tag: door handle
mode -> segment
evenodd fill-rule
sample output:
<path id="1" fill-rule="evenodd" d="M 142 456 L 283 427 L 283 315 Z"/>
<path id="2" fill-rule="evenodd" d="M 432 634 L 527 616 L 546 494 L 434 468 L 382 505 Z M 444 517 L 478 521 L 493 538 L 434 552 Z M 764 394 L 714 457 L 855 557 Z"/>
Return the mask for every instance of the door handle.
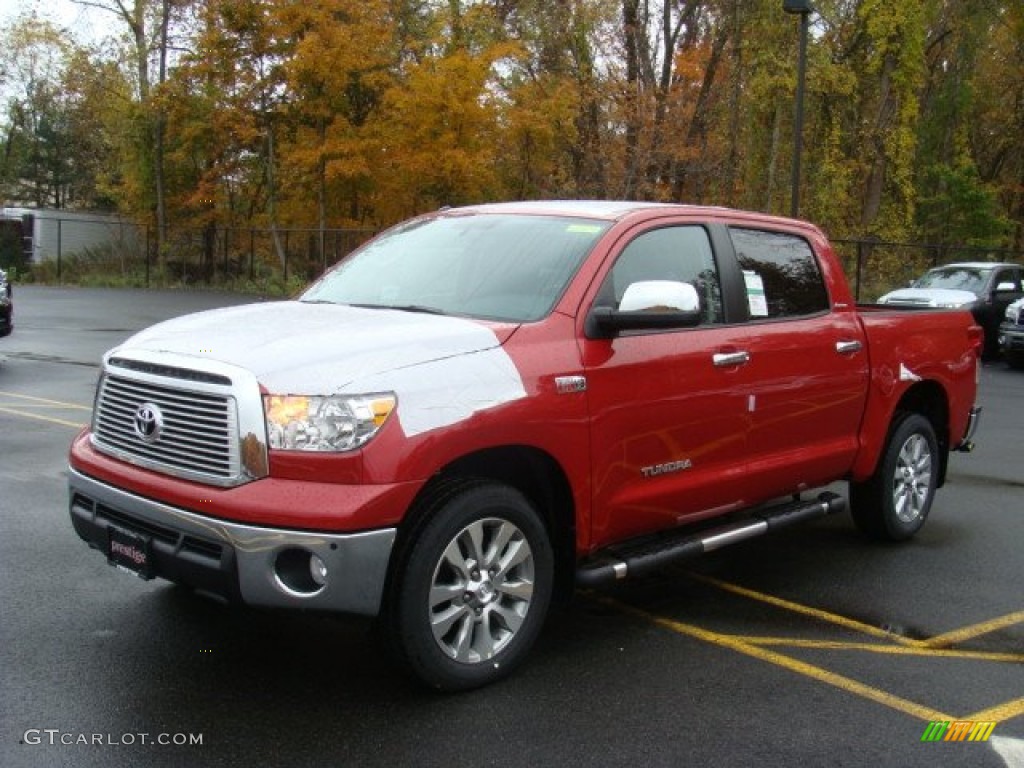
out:
<path id="1" fill-rule="evenodd" d="M 745 351 L 739 351 L 728 353 L 715 353 L 713 356 L 713 364 L 717 367 L 729 367 L 743 365 L 750 361 L 750 354 Z"/>
<path id="2" fill-rule="evenodd" d="M 837 353 L 846 355 L 849 354 L 853 354 L 861 350 L 863 345 L 860 341 L 853 340 L 855 341 L 838 341 L 835 346 Z"/>

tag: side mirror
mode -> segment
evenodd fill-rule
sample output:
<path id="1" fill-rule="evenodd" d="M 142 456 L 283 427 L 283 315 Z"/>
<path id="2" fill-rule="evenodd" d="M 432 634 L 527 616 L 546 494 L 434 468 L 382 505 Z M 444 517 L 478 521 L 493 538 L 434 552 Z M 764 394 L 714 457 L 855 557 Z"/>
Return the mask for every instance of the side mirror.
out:
<path id="1" fill-rule="evenodd" d="M 652 330 L 694 327 L 700 324 L 702 317 L 698 293 L 692 284 L 672 281 L 643 281 L 628 285 L 617 310 L 610 307 L 594 307 L 588 320 L 588 335 L 597 338 L 611 338 L 626 330 Z"/>

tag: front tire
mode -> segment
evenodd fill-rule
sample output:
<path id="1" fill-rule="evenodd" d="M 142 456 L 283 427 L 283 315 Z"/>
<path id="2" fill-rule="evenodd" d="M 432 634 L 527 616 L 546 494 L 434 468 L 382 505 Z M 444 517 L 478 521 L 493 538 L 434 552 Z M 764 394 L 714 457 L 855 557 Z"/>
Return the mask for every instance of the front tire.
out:
<path id="1" fill-rule="evenodd" d="M 937 439 L 931 422 L 919 413 L 909 413 L 897 416 L 890 430 L 884 453 L 873 476 L 863 483 L 851 483 L 851 510 L 856 525 L 870 537 L 881 540 L 900 541 L 911 538 L 924 525 L 930 510 L 937 486 L 940 459 Z"/>
<path id="2" fill-rule="evenodd" d="M 495 483 L 467 481 L 446 487 L 426 507 L 398 561 L 388 608 L 383 617 L 388 638 L 399 659 L 413 675 L 432 688 L 447 691 L 469 690 L 503 678 L 524 660 L 542 628 L 551 599 L 554 565 L 547 529 L 531 503 L 516 489 Z"/>

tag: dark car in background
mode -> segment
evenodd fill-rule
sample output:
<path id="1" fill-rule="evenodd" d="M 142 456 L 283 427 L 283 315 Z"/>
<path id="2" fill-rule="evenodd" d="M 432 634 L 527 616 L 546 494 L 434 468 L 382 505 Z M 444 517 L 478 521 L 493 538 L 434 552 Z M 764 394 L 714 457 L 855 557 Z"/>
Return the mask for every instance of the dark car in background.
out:
<path id="1" fill-rule="evenodd" d="M 988 359 L 997 357 L 1000 350 L 999 329 L 1008 305 L 1024 296 L 1024 267 L 1014 263 L 964 262 L 935 267 L 913 282 L 909 287 L 890 292 L 879 298 L 880 304 L 920 307 L 963 308 L 971 311 L 976 321 L 984 330 L 985 338 L 983 354 Z"/>
<path id="2" fill-rule="evenodd" d="M 13 329 L 13 301 L 12 288 L 8 280 L 6 272 L 0 269 L 0 337 L 9 335 Z"/>
<path id="3" fill-rule="evenodd" d="M 1024 369 L 1024 297 L 1011 303 L 1005 310 L 1004 320 L 999 329 L 999 342 L 1004 358 L 1009 366 L 1018 369 Z"/>

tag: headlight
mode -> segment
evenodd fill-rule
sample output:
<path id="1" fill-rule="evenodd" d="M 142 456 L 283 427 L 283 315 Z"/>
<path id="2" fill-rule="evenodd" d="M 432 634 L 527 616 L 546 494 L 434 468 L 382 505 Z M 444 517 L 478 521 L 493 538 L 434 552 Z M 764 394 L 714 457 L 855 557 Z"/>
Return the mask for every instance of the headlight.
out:
<path id="1" fill-rule="evenodd" d="M 330 396 L 264 395 L 264 410 L 270 448 L 281 450 L 341 452 L 358 448 L 370 440 L 380 429 L 396 406 L 397 398 L 392 392 L 383 394 Z"/>

